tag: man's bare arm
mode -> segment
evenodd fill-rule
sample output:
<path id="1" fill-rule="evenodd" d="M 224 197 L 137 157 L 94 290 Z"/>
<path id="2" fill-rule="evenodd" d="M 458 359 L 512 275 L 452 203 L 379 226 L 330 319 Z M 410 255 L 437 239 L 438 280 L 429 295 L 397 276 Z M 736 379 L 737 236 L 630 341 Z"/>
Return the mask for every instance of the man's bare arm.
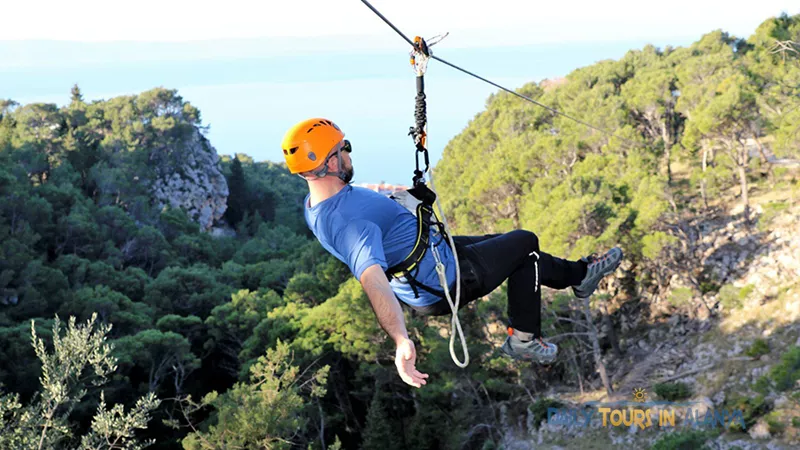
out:
<path id="1" fill-rule="evenodd" d="M 400 342 L 404 339 L 408 339 L 407 331 L 404 320 L 403 312 L 399 303 L 389 284 L 385 274 L 380 266 L 376 264 L 369 267 L 363 272 L 360 280 L 363 288 L 367 295 L 371 303 L 373 309 L 381 326 L 394 341 L 396 344 Z"/>
<path id="2" fill-rule="evenodd" d="M 402 309 L 388 282 L 385 274 L 380 266 L 376 264 L 369 267 L 362 273 L 361 284 L 368 296 L 373 309 L 381 326 L 394 341 L 396 345 L 395 363 L 400 377 L 408 384 L 419 388 L 426 383 L 428 375 L 420 372 L 415 368 L 416 356 L 414 344 L 408 337 Z"/>

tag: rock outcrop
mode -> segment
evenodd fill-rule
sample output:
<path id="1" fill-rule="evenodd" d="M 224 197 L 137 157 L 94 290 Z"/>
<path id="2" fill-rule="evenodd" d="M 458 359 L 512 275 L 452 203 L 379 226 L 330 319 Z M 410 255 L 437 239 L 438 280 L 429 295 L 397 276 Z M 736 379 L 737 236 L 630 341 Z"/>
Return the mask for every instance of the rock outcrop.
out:
<path id="1" fill-rule="evenodd" d="M 796 235 L 796 227 L 800 220 L 800 208 L 791 208 L 775 219 L 769 230 L 748 232 L 741 224 L 728 223 L 723 230 L 716 230 L 703 236 L 702 241 L 704 258 L 703 264 L 711 268 L 715 278 L 724 283 L 732 282 L 737 285 L 751 285 L 759 292 L 766 295 L 775 295 L 779 287 L 800 278 L 800 241 Z"/>
<path id="2" fill-rule="evenodd" d="M 159 208 L 167 206 L 184 209 L 190 218 L 199 224 L 203 231 L 208 231 L 223 215 L 227 207 L 227 199 L 229 192 L 226 180 L 219 167 L 219 157 L 215 149 L 205 137 L 195 130 L 183 149 L 178 152 L 172 163 L 163 164 L 158 168 L 159 175 L 152 186 L 152 193 Z"/>

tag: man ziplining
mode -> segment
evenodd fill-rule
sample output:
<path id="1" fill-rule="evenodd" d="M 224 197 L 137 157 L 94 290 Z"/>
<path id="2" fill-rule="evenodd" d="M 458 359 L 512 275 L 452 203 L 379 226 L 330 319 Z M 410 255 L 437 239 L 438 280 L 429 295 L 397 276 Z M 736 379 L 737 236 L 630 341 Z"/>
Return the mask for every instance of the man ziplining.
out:
<path id="1" fill-rule="evenodd" d="M 428 251 L 411 266 L 403 265 L 418 243 L 418 217 L 395 200 L 370 190 L 350 185 L 354 171 L 351 157 L 352 147 L 338 126 L 323 117 L 300 121 L 286 132 L 282 144 L 282 149 L 289 171 L 307 180 L 309 192 L 304 201 L 304 214 L 307 225 L 325 249 L 347 265 L 364 289 L 379 323 L 396 345 L 395 365 L 402 380 L 418 388 L 426 384 L 428 375 L 417 371 L 415 345 L 408 337 L 400 302 L 404 303 L 423 315 L 445 315 L 453 312 L 439 283 L 433 251 Z M 500 350 L 512 358 L 549 364 L 555 360 L 558 352 L 557 346 L 544 340 L 541 330 L 541 285 L 556 289 L 571 288 L 577 297 L 586 298 L 592 294 L 603 277 L 613 272 L 621 263 L 622 251 L 615 246 L 601 257 L 589 256 L 576 261 L 569 261 L 541 252 L 536 234 L 525 230 L 515 230 L 507 233 L 479 236 L 453 236 L 460 269 L 461 307 L 476 299 L 487 295 L 508 279 L 508 336 Z M 430 227 L 430 248 L 437 251 L 444 265 L 448 289 L 455 291 L 456 276 L 453 253 L 439 229 Z"/>

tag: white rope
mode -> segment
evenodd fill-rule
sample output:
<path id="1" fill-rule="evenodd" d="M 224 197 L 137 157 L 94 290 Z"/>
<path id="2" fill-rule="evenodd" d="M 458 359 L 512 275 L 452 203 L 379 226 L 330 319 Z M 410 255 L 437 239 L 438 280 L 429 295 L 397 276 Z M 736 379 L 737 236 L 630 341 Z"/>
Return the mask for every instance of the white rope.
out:
<path id="1" fill-rule="evenodd" d="M 459 261 L 456 248 L 449 229 L 446 218 L 442 210 L 438 195 L 436 192 L 431 171 L 429 170 L 429 174 L 431 189 L 436 196 L 435 202 L 437 207 L 452 251 L 455 264 L 456 278 L 456 297 L 455 302 L 451 299 L 449 287 L 447 281 L 445 268 L 442 263 L 436 248 L 432 247 L 433 252 L 436 263 L 436 268 L 440 283 L 452 311 L 450 340 L 449 345 L 450 354 L 454 363 L 461 368 L 466 368 L 469 362 L 469 356 L 466 342 L 460 322 L 458 318 L 458 312 L 461 290 L 460 280 L 461 281 Z M 456 331 L 462 344 L 464 358 L 464 362 L 459 361 L 455 353 L 454 344 Z"/>

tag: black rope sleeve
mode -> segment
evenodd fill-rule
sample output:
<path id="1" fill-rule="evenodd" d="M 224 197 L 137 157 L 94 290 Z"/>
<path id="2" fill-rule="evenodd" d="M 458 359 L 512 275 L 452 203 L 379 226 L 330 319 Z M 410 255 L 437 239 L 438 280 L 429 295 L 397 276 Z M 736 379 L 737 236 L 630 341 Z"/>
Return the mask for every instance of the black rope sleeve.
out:
<path id="1" fill-rule="evenodd" d="M 414 113 L 415 121 L 415 127 L 411 128 L 416 149 L 416 168 L 413 180 L 414 186 L 418 185 L 421 181 L 424 173 L 429 170 L 429 160 L 428 151 L 423 142 L 425 135 L 425 128 L 427 120 L 426 105 L 426 96 L 424 92 L 424 76 L 417 76 L 416 80 L 417 94 L 415 100 L 415 109 Z M 425 166 L 424 171 L 420 171 L 419 157 L 419 153 L 423 153 Z"/>
<path id="2" fill-rule="evenodd" d="M 417 94 L 415 100 L 415 111 L 414 115 L 415 119 L 415 126 L 416 126 L 414 139 L 418 149 L 421 151 L 423 146 L 422 141 L 427 120 L 426 105 L 426 96 L 424 92 L 424 77 L 420 76 L 417 79 Z"/>

